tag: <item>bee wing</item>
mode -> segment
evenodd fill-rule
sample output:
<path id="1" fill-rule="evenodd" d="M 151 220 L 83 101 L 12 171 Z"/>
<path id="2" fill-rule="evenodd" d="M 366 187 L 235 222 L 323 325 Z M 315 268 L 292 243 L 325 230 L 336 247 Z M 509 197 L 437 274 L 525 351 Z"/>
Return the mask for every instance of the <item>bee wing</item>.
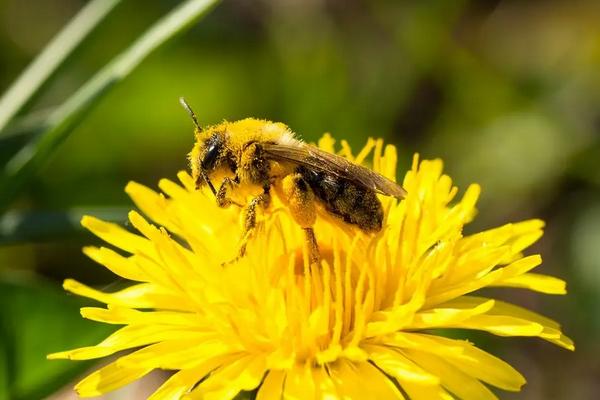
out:
<path id="1" fill-rule="evenodd" d="M 356 184 L 375 191 L 381 194 L 398 198 L 405 198 L 406 192 L 400 185 L 377 173 L 365 167 L 355 164 L 340 156 L 323 151 L 313 146 L 301 143 L 291 145 L 287 144 L 270 144 L 268 143 L 263 145 L 264 151 L 269 159 L 292 162 L 313 169 L 329 173 L 348 180 Z"/>

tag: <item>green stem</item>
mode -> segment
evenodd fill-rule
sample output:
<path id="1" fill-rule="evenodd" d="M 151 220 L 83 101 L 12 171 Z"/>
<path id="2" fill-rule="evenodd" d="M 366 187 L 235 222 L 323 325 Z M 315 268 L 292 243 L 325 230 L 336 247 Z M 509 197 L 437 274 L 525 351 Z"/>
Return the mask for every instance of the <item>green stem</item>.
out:
<path id="1" fill-rule="evenodd" d="M 0 136 L 4 135 L 4 130 L 8 124 L 33 98 L 43 85 L 47 83 L 50 79 L 68 59 L 89 34 L 110 12 L 122 0 L 93 0 L 83 7 L 79 12 L 57 36 L 53 39 L 4 94 L 0 100 Z"/>
<path id="2" fill-rule="evenodd" d="M 21 188 L 38 170 L 60 144 L 66 139 L 73 129 L 93 108 L 101 97 L 117 83 L 123 79 L 151 53 L 170 39 L 190 27 L 213 6 L 217 4 L 219 0 L 188 0 L 179 6 L 157 22 L 133 44 L 104 67 L 65 102 L 52 113 L 49 118 L 50 129 L 23 147 L 6 165 L 2 175 L 0 175 L 0 211 L 4 210 L 19 192 Z"/>

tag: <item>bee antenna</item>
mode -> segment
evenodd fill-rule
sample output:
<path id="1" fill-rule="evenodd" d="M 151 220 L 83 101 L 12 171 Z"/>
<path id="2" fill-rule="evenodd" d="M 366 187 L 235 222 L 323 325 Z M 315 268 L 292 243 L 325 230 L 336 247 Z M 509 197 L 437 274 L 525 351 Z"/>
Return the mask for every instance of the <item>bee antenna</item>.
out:
<path id="1" fill-rule="evenodd" d="M 192 119 L 196 128 L 200 131 L 202 130 L 200 126 L 199 125 L 197 118 L 194 112 L 187 102 L 186 101 L 184 97 L 180 97 L 179 100 L 180 103 L 188 113 Z"/>

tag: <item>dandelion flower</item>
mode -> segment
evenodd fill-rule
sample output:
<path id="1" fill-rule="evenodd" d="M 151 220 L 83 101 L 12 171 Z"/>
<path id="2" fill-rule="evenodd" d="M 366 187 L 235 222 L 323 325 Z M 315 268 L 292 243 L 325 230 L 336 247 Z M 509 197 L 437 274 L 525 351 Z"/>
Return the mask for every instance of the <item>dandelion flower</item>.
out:
<path id="1" fill-rule="evenodd" d="M 81 224 L 114 248 L 86 247 L 84 253 L 116 274 L 133 282 L 128 288 L 108 294 L 72 280 L 64 281 L 65 290 L 104 303 L 106 307 L 85 307 L 80 311 L 85 319 L 124 326 L 95 346 L 52 354 L 48 358 L 95 359 L 130 350 L 77 383 L 75 390 L 83 397 L 101 395 L 138 379 L 155 369 L 169 370 L 174 373 L 152 394 L 152 399 L 230 399 L 243 391 L 256 391 L 256 399 L 495 399 L 490 387 L 517 392 L 526 381 L 523 376 L 507 363 L 466 341 L 436 335 L 438 328 L 474 329 L 501 336 L 535 336 L 571 350 L 575 347 L 556 322 L 518 306 L 475 294 L 478 289 L 491 286 L 521 288 L 549 294 L 565 294 L 565 283 L 557 278 L 530 272 L 541 263 L 541 256 L 521 253 L 542 236 L 543 221 L 533 219 L 464 236 L 462 227 L 473 219 L 480 186 L 470 185 L 460 200 L 450 178 L 442 173 L 442 161 L 415 158 L 402 183 L 409 195 L 403 200 L 382 197 L 385 213 L 383 230 L 376 234 L 365 234 L 332 218 L 320 217 L 314 227 L 322 258 L 320 265 L 310 265 L 302 231 L 277 199 L 260 217 L 260 227 L 249 244 L 246 256 L 223 268 L 221 264 L 235 256 L 241 231 L 239 208 L 219 209 L 210 194 L 195 190 L 190 175 L 181 171 L 178 182 L 160 180 L 161 194 L 134 182 L 127 185 L 126 191 L 146 217 L 132 210 L 129 220 L 139 233 L 131 233 L 118 225 L 87 216 Z M 360 164 L 373 152 L 373 169 L 393 180 L 396 169 L 396 148 L 371 140 L 355 158 L 344 141 L 341 154 Z M 318 143 L 322 149 L 334 151 L 334 140 L 326 134 Z"/>

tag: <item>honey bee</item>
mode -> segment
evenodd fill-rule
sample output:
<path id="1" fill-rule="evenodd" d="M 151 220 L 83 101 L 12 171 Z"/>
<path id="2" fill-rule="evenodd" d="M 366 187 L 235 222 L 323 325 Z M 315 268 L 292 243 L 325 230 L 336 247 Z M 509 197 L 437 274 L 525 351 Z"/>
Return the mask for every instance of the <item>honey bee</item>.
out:
<path id="1" fill-rule="evenodd" d="M 257 208 L 268 209 L 273 191 L 289 210 L 293 219 L 304 231 L 311 262 L 318 262 L 320 258 L 319 251 L 313 228 L 319 209 L 365 232 L 377 232 L 382 229 L 383 209 L 377 193 L 402 199 L 407 193 L 400 185 L 369 169 L 351 162 L 343 157 L 323 151 L 296 138 L 293 132 L 284 124 L 250 118 L 234 122 L 224 122 L 204 129 L 200 127 L 194 112 L 182 97 L 180 102 L 190 115 L 195 125 L 195 143 L 189 157 L 191 170 L 197 189 L 207 186 L 214 195 L 218 206 L 225 207 L 236 205 L 243 208 L 243 234 L 236 260 L 244 256 L 247 244 L 256 226 Z M 246 205 L 234 200 L 230 195 L 247 188 L 254 188 L 256 194 Z M 217 188 L 212 180 L 220 181 Z"/>

